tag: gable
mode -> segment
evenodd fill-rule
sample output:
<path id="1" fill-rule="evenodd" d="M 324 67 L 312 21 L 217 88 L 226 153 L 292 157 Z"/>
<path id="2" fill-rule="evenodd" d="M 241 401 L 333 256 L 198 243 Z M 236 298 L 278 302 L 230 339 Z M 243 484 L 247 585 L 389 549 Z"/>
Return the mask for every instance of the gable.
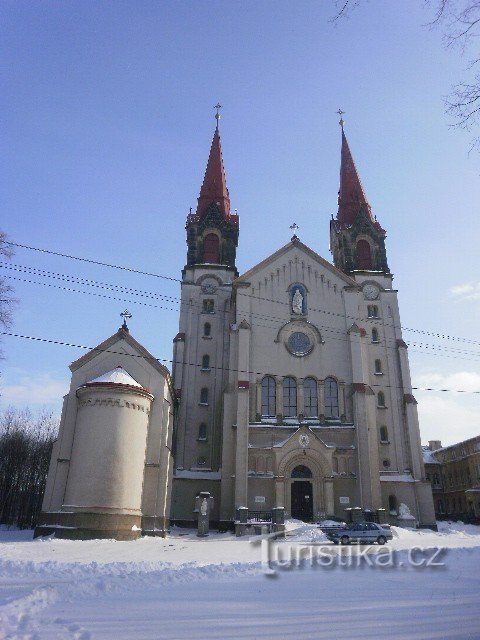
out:
<path id="1" fill-rule="evenodd" d="M 74 372 L 98 356 L 99 353 L 107 351 L 111 352 L 115 352 L 115 345 L 119 343 L 123 340 L 138 353 L 138 356 L 142 358 L 166 378 L 170 380 L 170 371 L 163 365 L 144 347 L 136 340 L 131 335 L 128 330 L 126 330 L 121 327 L 117 332 L 72 363 L 69 368 Z"/>
<path id="2" fill-rule="evenodd" d="M 359 288 L 359 286 L 355 281 L 296 238 L 294 238 L 280 249 L 250 269 L 235 280 L 234 285 L 249 284 L 256 279 L 265 277 L 265 274 L 270 274 L 273 268 L 277 269 L 296 259 L 304 262 L 307 269 L 309 265 L 315 269 L 320 273 L 320 268 L 323 272 L 327 272 L 339 285 Z"/>

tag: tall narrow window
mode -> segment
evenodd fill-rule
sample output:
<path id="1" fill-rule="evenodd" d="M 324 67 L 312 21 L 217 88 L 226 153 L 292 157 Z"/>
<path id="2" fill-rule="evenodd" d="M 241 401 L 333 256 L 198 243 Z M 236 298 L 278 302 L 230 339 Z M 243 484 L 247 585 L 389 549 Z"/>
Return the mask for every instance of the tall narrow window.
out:
<path id="1" fill-rule="evenodd" d="M 208 263 L 219 264 L 219 237 L 215 234 L 211 233 L 205 236 L 204 243 L 204 263 Z"/>
<path id="2" fill-rule="evenodd" d="M 209 396 L 209 392 L 207 388 L 202 388 L 200 394 L 200 404 L 204 405 L 208 405 Z"/>
<path id="3" fill-rule="evenodd" d="M 286 377 L 283 382 L 283 413 L 285 417 L 293 417 L 297 415 L 297 389 L 296 380 L 291 377 Z"/>
<path id="4" fill-rule="evenodd" d="M 385 397 L 383 392 L 381 391 L 379 391 L 377 397 L 377 403 L 378 407 L 385 407 Z"/>
<path id="5" fill-rule="evenodd" d="M 382 364 L 380 359 L 376 359 L 375 362 L 375 374 L 381 374 L 382 372 Z"/>
<path id="6" fill-rule="evenodd" d="M 202 358 L 202 370 L 209 370 L 210 368 L 210 356 L 208 355 L 204 355 Z"/>
<path id="7" fill-rule="evenodd" d="M 307 417 L 317 417 L 318 415 L 317 383 L 315 379 L 311 378 L 306 378 L 304 381 L 304 415 Z"/>
<path id="8" fill-rule="evenodd" d="M 383 444 L 384 443 L 388 442 L 388 430 L 386 426 L 381 426 L 380 429 L 380 440 Z"/>
<path id="9" fill-rule="evenodd" d="M 338 418 L 339 416 L 338 389 L 338 385 L 335 379 L 330 377 L 327 377 L 324 384 L 325 388 L 325 416 L 328 418 Z"/>
<path id="10" fill-rule="evenodd" d="M 373 328 L 372 331 L 372 342 L 379 342 L 378 334 L 378 330 L 375 328 Z"/>
<path id="11" fill-rule="evenodd" d="M 207 323 L 204 324 L 203 331 L 203 336 L 206 337 L 210 337 L 211 335 L 211 324 L 207 322 Z"/>
<path id="12" fill-rule="evenodd" d="M 371 247 L 367 240 L 362 239 L 357 242 L 356 248 L 357 250 L 357 268 L 361 270 L 372 270 L 372 262 Z"/>
<path id="13" fill-rule="evenodd" d="M 199 425 L 198 436 L 198 440 L 205 441 L 207 440 L 207 426 L 204 422 Z"/>
<path id="14" fill-rule="evenodd" d="M 276 414 L 276 388 L 275 379 L 271 376 L 265 376 L 262 381 L 262 416 L 269 417 L 274 417 Z"/>

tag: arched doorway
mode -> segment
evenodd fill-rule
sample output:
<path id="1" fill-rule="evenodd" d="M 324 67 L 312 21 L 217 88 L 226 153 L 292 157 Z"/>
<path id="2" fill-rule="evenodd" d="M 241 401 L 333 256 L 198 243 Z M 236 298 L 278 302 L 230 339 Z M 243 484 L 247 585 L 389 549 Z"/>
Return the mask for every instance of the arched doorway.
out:
<path id="1" fill-rule="evenodd" d="M 312 472 L 309 467 L 302 465 L 298 465 L 291 471 L 291 516 L 293 518 L 305 521 L 313 521 L 313 499 Z"/>

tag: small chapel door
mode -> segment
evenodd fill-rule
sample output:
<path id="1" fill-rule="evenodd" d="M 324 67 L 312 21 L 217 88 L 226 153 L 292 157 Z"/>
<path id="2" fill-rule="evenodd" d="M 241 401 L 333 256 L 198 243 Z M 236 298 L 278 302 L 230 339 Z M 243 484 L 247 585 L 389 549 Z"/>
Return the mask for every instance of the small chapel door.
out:
<path id="1" fill-rule="evenodd" d="M 292 482 L 291 487 L 291 514 L 293 518 L 305 521 L 313 521 L 313 496 L 312 483 L 309 481 L 301 481 L 297 480 Z"/>

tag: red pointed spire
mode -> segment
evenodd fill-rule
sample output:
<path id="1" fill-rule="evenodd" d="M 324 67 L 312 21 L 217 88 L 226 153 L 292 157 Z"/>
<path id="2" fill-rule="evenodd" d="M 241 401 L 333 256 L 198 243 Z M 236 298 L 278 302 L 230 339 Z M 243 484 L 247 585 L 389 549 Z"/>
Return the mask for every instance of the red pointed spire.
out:
<path id="1" fill-rule="evenodd" d="M 378 222 L 373 218 L 370 207 L 350 150 L 343 127 L 343 120 L 340 121 L 342 132 L 341 158 L 340 177 L 340 185 L 338 201 L 338 210 L 337 219 L 340 224 L 351 225 L 354 221 L 361 208 L 365 210 L 374 224 L 381 228 Z"/>
<path id="2" fill-rule="evenodd" d="M 226 181 L 222 155 L 220 137 L 217 117 L 217 125 L 214 134 L 204 178 L 199 197 L 196 214 L 201 217 L 204 215 L 208 207 L 214 202 L 218 204 L 224 216 L 229 218 L 230 214 L 230 202 L 228 189 L 226 185 Z"/>

